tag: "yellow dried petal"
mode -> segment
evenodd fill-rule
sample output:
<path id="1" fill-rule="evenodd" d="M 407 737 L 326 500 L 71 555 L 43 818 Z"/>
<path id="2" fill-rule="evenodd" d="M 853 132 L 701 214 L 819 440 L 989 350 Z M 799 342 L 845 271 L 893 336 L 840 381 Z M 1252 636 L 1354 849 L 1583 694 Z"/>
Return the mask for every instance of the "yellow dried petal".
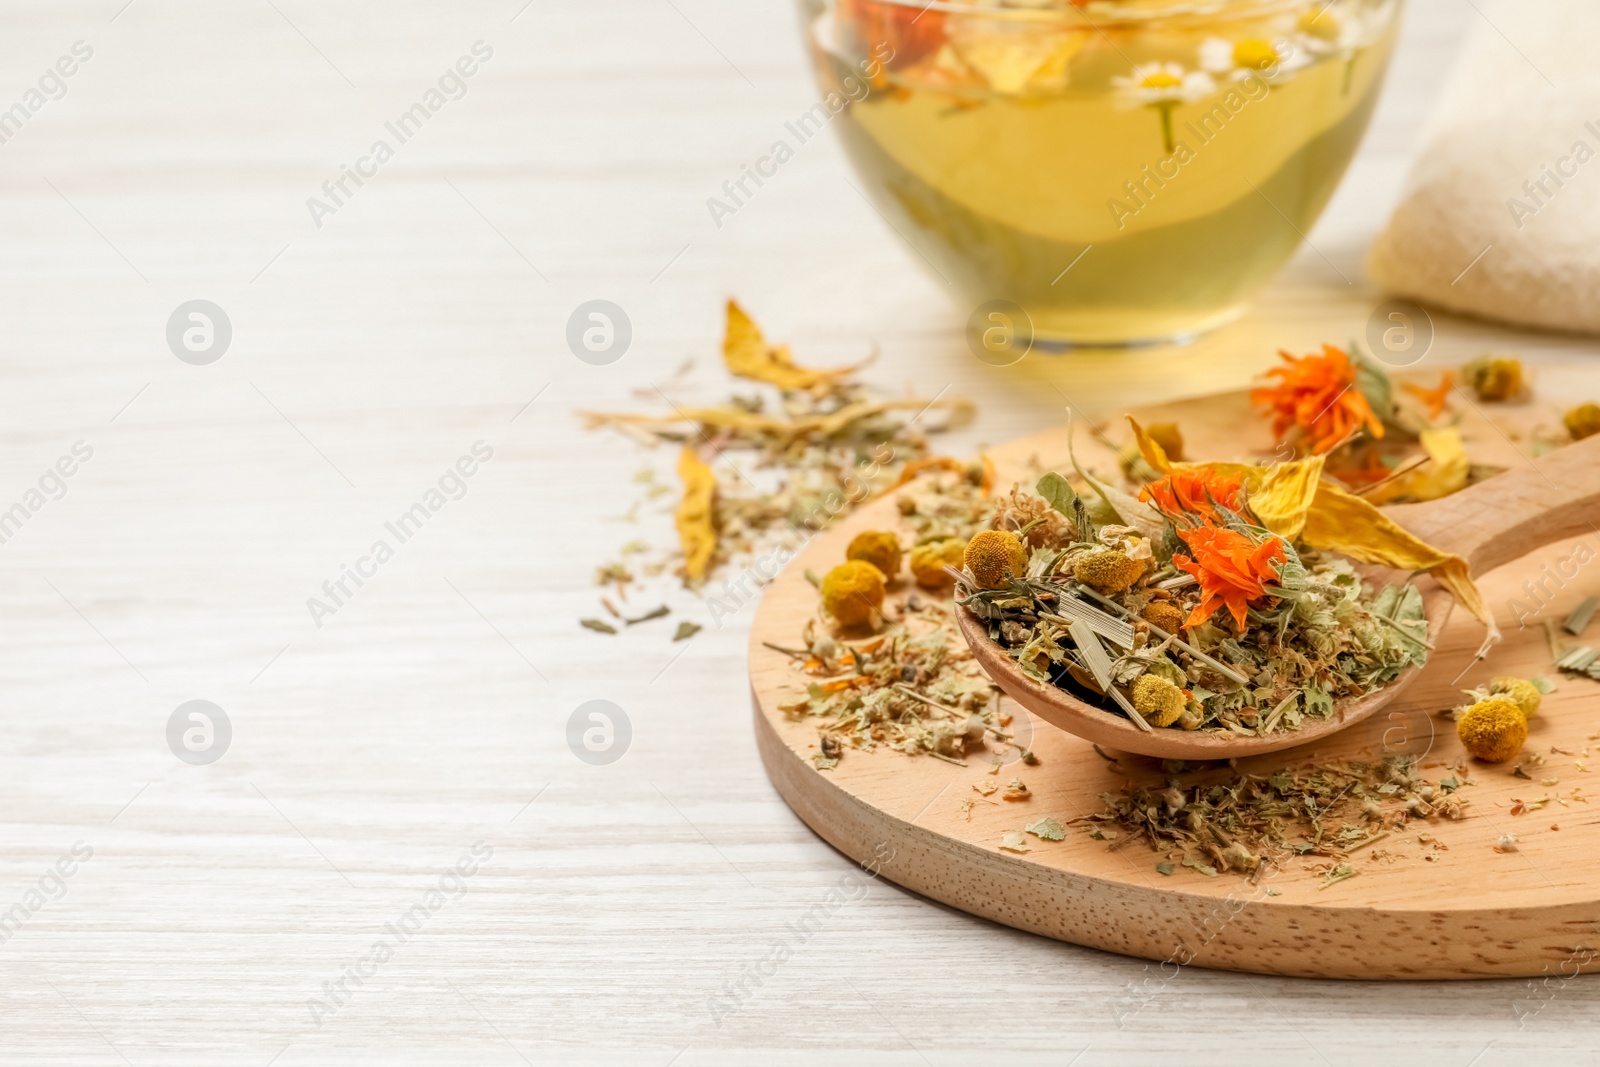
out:
<path id="1" fill-rule="evenodd" d="M 1176 423 L 1151 424 L 1147 431 L 1149 438 L 1159 446 L 1170 460 L 1179 462 L 1183 460 L 1184 443 L 1180 428 Z"/>
<path id="2" fill-rule="evenodd" d="M 1487 628 L 1489 642 L 1498 641 L 1501 633 L 1472 578 L 1466 560 L 1432 547 L 1394 523 L 1368 501 L 1325 482 L 1319 485 L 1300 538 L 1313 547 L 1338 552 L 1357 560 L 1403 570 L 1428 571 L 1465 608 Z"/>
<path id="3" fill-rule="evenodd" d="M 685 489 L 675 513 L 675 523 L 684 557 L 681 573 L 689 585 L 703 581 L 717 541 L 713 521 L 713 504 L 716 482 L 715 473 L 700 458 L 692 447 L 684 446 L 676 469 Z"/>
<path id="4" fill-rule="evenodd" d="M 1292 541 L 1300 536 L 1316 497 L 1325 462 L 1325 456 L 1318 455 L 1302 460 L 1277 464 L 1267 470 L 1250 489 L 1248 498 L 1250 507 L 1266 528 Z"/>
<path id="5" fill-rule="evenodd" d="M 1127 419 L 1133 432 L 1141 454 L 1146 463 L 1160 474 L 1170 473 L 1174 465 L 1161 443 L 1136 420 L 1130 414 Z"/>
<path id="6" fill-rule="evenodd" d="M 1429 462 L 1363 495 L 1372 503 L 1380 506 L 1396 499 L 1409 498 L 1421 501 L 1438 499 L 1465 488 L 1470 474 L 1470 463 L 1458 427 L 1424 430 L 1420 434 L 1420 443 L 1430 458 Z"/>
<path id="7" fill-rule="evenodd" d="M 804 368 L 795 364 L 786 345 L 768 345 L 760 329 L 735 301 L 730 299 L 727 304 L 723 356 L 727 368 L 734 375 L 770 384 L 787 391 L 817 390 L 828 387 L 839 379 L 855 372 L 866 363 L 833 370 L 821 371 Z"/>

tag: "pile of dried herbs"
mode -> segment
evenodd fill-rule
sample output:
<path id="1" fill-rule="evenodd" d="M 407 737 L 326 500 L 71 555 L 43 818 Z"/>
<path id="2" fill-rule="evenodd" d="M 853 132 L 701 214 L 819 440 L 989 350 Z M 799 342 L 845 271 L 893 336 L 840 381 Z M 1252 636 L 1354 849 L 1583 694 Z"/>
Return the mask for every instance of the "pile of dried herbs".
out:
<path id="1" fill-rule="evenodd" d="M 1040 479 L 1037 498 L 1017 489 L 996 514 L 999 530 L 1023 543 L 1024 568 L 986 568 L 970 547 L 957 600 L 988 625 L 990 637 L 1008 649 L 1026 674 L 1128 717 L 1142 729 L 1220 730 L 1250 737 L 1297 729 L 1306 718 L 1326 718 L 1338 699 L 1359 696 L 1391 681 L 1406 667 L 1425 663 L 1429 650 L 1421 594 L 1411 583 L 1370 587 L 1346 558 L 1270 531 L 1252 508 L 1249 479 L 1217 471 L 1171 469 L 1137 498 L 1079 471 L 1099 498 L 1092 506 L 1058 473 Z"/>
<path id="2" fill-rule="evenodd" d="M 726 371 L 753 387 L 708 405 L 687 398 L 689 363 L 671 379 L 640 392 L 641 397 L 667 409 L 660 413 L 580 413 L 590 429 L 611 428 L 647 446 L 677 445 L 678 492 L 648 467 L 636 477 L 642 496 L 622 519 L 637 523 L 641 505 L 676 494 L 674 519 L 679 541 L 675 548 L 656 548 L 639 538 L 630 541 L 615 560 L 598 568 L 596 581 L 624 598 L 633 583 L 674 569 L 686 586 L 700 590 L 712 576 L 732 572 L 737 604 L 755 593 L 804 542 L 855 504 L 879 495 L 926 468 L 966 470 L 962 463 L 933 456 L 927 435 L 956 428 L 971 418 L 972 406 L 964 400 L 887 396 L 856 380 L 862 364 L 818 371 L 794 363 L 787 346 L 768 344 L 756 324 L 730 299 L 722 352 Z M 624 614 L 606 599 L 607 613 L 625 621 Z"/>
<path id="3" fill-rule="evenodd" d="M 1157 865 L 1162 874 L 1172 874 L 1175 862 L 1213 876 L 1221 869 L 1248 873 L 1258 879 L 1266 869 L 1297 857 L 1323 861 L 1324 887 L 1358 872 L 1349 859 L 1354 853 L 1401 832 L 1416 820 L 1460 819 L 1468 802 L 1457 791 L 1470 782 L 1464 761 L 1447 777 L 1430 781 L 1420 774 L 1414 756 L 1391 755 L 1376 763 L 1348 760 L 1282 769 L 1265 776 L 1232 771 L 1203 773 L 1186 782 L 1176 774 L 1163 785 L 1102 795 L 1105 811 L 1076 821 L 1097 838 L 1111 841 L 1113 850 L 1138 839 L 1167 858 Z M 1431 848 L 1424 858 L 1445 847 L 1425 831 L 1418 840 Z"/>
<path id="4" fill-rule="evenodd" d="M 927 585 L 905 583 L 883 602 L 881 632 L 852 639 L 845 630 L 830 631 L 815 618 L 808 620 L 800 636 L 802 648 L 770 647 L 791 657 L 808 680 L 803 695 L 779 707 L 791 718 L 816 720 L 820 749 L 813 758 L 819 769 L 832 769 L 847 749 L 871 751 L 880 747 L 964 765 L 967 754 L 987 749 L 999 763 L 1021 756 L 1030 761 L 1025 741 L 1011 734 L 1012 715 L 1000 707 L 998 690 L 973 659 L 955 626 L 949 576 L 919 573 Z M 905 486 L 895 497 L 902 524 L 913 546 L 954 539 L 964 542 L 993 516 L 993 505 L 973 479 L 961 473 L 942 473 Z"/>

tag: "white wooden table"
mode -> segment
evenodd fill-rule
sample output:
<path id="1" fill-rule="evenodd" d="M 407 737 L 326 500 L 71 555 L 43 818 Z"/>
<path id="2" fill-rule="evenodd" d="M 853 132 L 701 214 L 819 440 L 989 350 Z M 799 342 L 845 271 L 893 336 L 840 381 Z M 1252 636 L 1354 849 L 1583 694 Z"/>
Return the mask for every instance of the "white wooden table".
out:
<path id="1" fill-rule="evenodd" d="M 93 52 L 0 148 L 4 359 L 0 363 L 0 510 L 25 505 L 0 548 L 0 662 L 6 742 L 0 749 L 0 1063 L 17 1064 L 679 1063 L 1448 1063 L 1576 1062 L 1594 1040 L 1591 983 L 1571 982 L 1519 1030 L 1515 1005 L 1534 995 L 1523 982 L 1398 987 L 1183 972 L 1132 1025 L 1117 1018 L 1148 965 L 1000 929 L 875 882 L 734 1011 L 718 1019 L 713 1000 L 852 867 L 791 816 L 765 781 L 748 729 L 744 616 L 673 646 L 669 620 L 603 639 L 575 625 L 596 610 L 592 568 L 633 537 L 669 537 L 664 515 L 621 523 L 641 462 L 668 471 L 671 457 L 582 431 L 572 409 L 624 407 L 692 355 L 705 397 L 726 389 L 715 363 L 722 298 L 732 293 L 806 361 L 834 363 L 882 346 L 877 381 L 974 397 L 983 415 L 952 449 L 1031 433 L 1063 415 L 1050 379 L 1086 411 L 1242 384 L 1279 344 L 1298 348 L 1359 333 L 1377 297 L 1359 282 L 1359 257 L 1396 195 L 1434 88 L 1475 12 L 1465 0 L 1415 0 L 1386 100 L 1348 183 L 1258 314 L 1187 351 L 1029 361 L 1002 373 L 969 358 L 959 336 L 964 317 L 850 188 L 836 144 L 818 138 L 719 230 L 704 201 L 813 100 L 790 8 L 780 0 L 518 0 L 316 4 L 303 0 L 17 0 L 0 7 L 0 108 L 19 99 L 80 40 Z M 600 297 L 627 309 L 635 339 L 620 363 L 589 367 L 562 340 L 571 310 Z M 493 52 L 391 160 L 362 162 L 370 145 L 481 40 Z M 622 760 L 591 767 L 568 750 L 567 718 L 591 698 L 624 707 L 633 735 Z M 232 322 L 231 346 L 208 366 L 179 361 L 166 343 L 168 317 L 195 298 L 215 302 Z M 220 760 L 191 766 L 168 748 L 168 718 L 195 698 L 224 708 L 233 736 Z M 1593 346 L 1442 320 L 1432 361 L 1455 362 L 1493 344 L 1560 359 Z M 493 453 L 404 545 L 385 531 L 481 440 Z M 358 563 L 368 576 L 317 626 L 306 601 Z M 306 204 L 345 164 L 370 175 L 316 220 Z M 58 482 L 45 474 L 79 442 L 93 455 Z M 704 607 L 679 593 L 674 616 L 706 620 Z M 382 537 L 394 558 L 361 562 Z"/>

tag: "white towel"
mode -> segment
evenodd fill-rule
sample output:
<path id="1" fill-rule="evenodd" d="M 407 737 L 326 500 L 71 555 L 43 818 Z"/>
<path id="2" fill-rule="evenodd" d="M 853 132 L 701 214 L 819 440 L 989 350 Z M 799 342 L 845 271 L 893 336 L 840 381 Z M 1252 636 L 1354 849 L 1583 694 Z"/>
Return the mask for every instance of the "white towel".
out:
<path id="1" fill-rule="evenodd" d="M 1367 267 L 1373 282 L 1396 293 L 1459 312 L 1531 327 L 1600 334 L 1600 4 L 1592 0 L 1473 0 L 1481 13 L 1430 125 L 1403 198 L 1370 251 Z"/>

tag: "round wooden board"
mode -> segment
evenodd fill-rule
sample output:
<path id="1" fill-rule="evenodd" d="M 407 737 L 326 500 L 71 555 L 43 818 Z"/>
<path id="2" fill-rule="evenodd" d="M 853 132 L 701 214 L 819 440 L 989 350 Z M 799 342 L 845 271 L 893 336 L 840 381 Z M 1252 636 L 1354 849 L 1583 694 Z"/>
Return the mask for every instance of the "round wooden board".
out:
<path id="1" fill-rule="evenodd" d="M 1470 665 L 1482 631 L 1463 611 L 1454 613 L 1426 670 L 1389 710 L 1313 745 L 1239 761 L 1240 769 L 1263 774 L 1316 759 L 1371 758 L 1396 749 L 1418 754 L 1429 779 L 1443 777 L 1463 755 L 1451 724 L 1437 713 L 1460 702 L 1460 692 L 1498 674 L 1543 675 L 1558 683 L 1535 718 L 1521 759 L 1533 778 L 1514 777 L 1511 766 L 1471 763 L 1466 819 L 1417 821 L 1352 858 L 1360 874 L 1329 885 L 1305 863 L 1292 861 L 1253 883 L 1227 871 L 1214 878 L 1181 866 L 1165 877 L 1155 869 L 1162 857 L 1135 840 L 1115 849 L 1072 824 L 1061 843 L 1028 838 L 1029 853 L 1002 852 L 1001 837 L 1047 815 L 1068 821 L 1102 810 L 1101 793 L 1164 780 L 1158 760 L 1124 754 L 1110 764 L 1087 742 L 1044 724 L 1007 699 L 1018 737 L 1028 738 L 1041 763 L 1000 768 L 1000 783 L 1021 776 L 1033 795 L 1021 803 L 981 797 L 971 786 L 988 778 L 992 758 L 973 754 L 966 767 L 885 750 L 846 750 L 836 769 L 816 770 L 817 723 L 790 720 L 777 707 L 802 693 L 808 679 L 763 641 L 793 648 L 818 602 L 804 571 L 824 572 L 842 560 L 846 542 L 860 530 L 899 528 L 893 494 L 857 508 L 807 547 L 768 588 L 752 628 L 750 666 L 758 745 L 773 784 L 798 815 L 824 839 L 880 876 L 966 912 L 1061 940 L 1155 960 L 1261 973 L 1344 978 L 1464 978 L 1552 973 L 1586 963 L 1600 945 L 1600 813 L 1581 798 L 1591 780 L 1583 765 L 1600 753 L 1600 683 L 1556 674 L 1542 620 L 1561 620 L 1587 593 L 1600 593 L 1600 576 L 1570 561 L 1591 558 L 1598 542 L 1550 545 L 1481 579 L 1507 638 L 1482 664 Z M 1575 366 L 1543 370 L 1535 401 L 1480 409 L 1457 397 L 1473 461 L 1530 473 L 1528 434 L 1536 426 L 1559 426 L 1558 404 L 1600 395 L 1600 367 Z M 1230 458 L 1273 450 L 1269 428 L 1238 393 L 1141 410 L 1144 422 L 1178 422 L 1191 457 Z M 994 450 L 998 490 L 1067 464 L 1064 427 Z M 1086 465 L 1107 469 L 1111 454 L 1080 431 L 1076 450 Z M 916 591 L 903 573 L 890 599 Z M 1515 850 L 1496 851 L 1503 834 L 1515 834 Z M 1110 438 L 1126 440 L 1125 427 L 1106 425 Z M 1523 582 L 1544 588 L 1531 598 Z M 1600 643 L 1600 623 L 1587 638 Z"/>

